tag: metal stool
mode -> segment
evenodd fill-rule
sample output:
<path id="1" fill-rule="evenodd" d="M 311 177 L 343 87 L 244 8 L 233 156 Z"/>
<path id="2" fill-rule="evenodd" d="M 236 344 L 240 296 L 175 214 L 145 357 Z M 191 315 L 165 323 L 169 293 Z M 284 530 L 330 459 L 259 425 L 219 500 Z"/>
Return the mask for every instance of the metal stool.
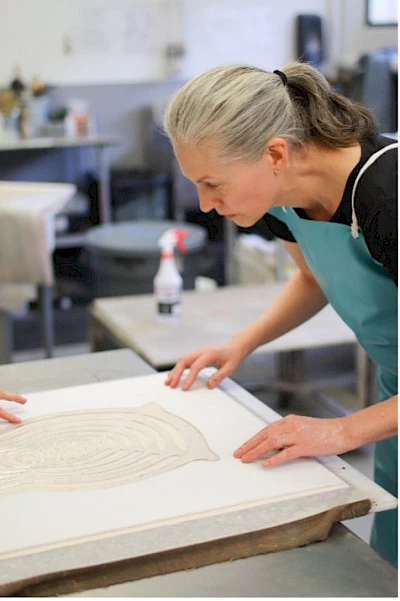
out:
<path id="1" fill-rule="evenodd" d="M 95 298 L 133 294 L 143 294 L 152 292 L 153 286 L 153 280 L 158 268 L 160 257 L 160 249 L 158 245 L 158 240 L 165 231 L 172 228 L 187 230 L 187 236 L 185 240 L 186 252 L 183 256 L 176 250 L 176 259 L 183 278 L 184 289 L 194 289 L 194 281 L 205 262 L 206 229 L 200 226 L 181 222 L 163 220 L 159 221 L 141 220 L 132 222 L 119 222 L 94 227 L 85 236 L 85 246 L 89 255 L 92 291 Z"/>

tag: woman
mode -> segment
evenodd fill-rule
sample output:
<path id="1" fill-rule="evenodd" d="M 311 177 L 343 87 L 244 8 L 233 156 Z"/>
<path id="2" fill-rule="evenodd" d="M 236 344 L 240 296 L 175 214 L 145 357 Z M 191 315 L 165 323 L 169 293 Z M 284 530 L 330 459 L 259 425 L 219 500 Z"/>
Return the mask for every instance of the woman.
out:
<path id="1" fill-rule="evenodd" d="M 374 118 L 367 109 L 336 93 L 318 71 L 306 64 L 296 62 L 272 73 L 244 65 L 234 65 L 213 69 L 191 80 L 176 93 L 167 107 L 164 125 L 183 173 L 197 185 L 201 211 L 214 210 L 244 228 L 264 219 L 274 234 L 282 239 L 299 268 L 272 305 L 225 345 L 200 349 L 183 357 L 167 376 L 166 384 L 174 388 L 178 385 L 185 369 L 190 369 L 182 388 L 188 390 L 202 368 L 213 363 L 219 370 L 207 381 L 210 389 L 233 373 L 244 359 L 258 346 L 277 338 L 310 318 L 329 302 L 355 333 L 360 343 L 378 366 L 379 403 L 343 418 L 323 419 L 288 416 L 266 427 L 233 453 L 244 462 L 251 462 L 274 449 L 278 453 L 262 463 L 268 468 L 298 457 L 340 454 L 376 441 L 375 480 L 397 497 L 397 240 L 396 236 L 397 148 L 393 141 L 377 135 Z M 371 543 L 379 554 L 397 564 L 397 510 L 377 514 Z"/>

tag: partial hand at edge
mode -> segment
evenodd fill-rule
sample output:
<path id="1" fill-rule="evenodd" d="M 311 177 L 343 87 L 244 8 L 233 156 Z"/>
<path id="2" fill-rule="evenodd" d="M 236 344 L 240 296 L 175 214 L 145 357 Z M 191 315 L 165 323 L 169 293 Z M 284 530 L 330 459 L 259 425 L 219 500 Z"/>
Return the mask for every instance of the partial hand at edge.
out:
<path id="1" fill-rule="evenodd" d="M 21 404 L 25 404 L 27 400 L 26 398 L 20 395 L 15 393 L 11 393 L 1 390 L 0 391 L 0 400 L 12 401 Z M 21 423 L 21 419 L 8 412 L 0 407 L 0 419 L 5 420 L 10 423 L 17 424 Z"/>
<path id="2" fill-rule="evenodd" d="M 207 386 L 211 389 L 215 387 L 225 378 L 229 376 L 235 371 L 246 356 L 235 344 L 229 344 L 210 347 L 203 347 L 181 358 L 169 373 L 165 381 L 165 385 L 175 388 L 179 385 L 182 376 L 185 369 L 189 369 L 189 373 L 183 383 L 182 390 L 188 390 L 194 383 L 200 371 L 208 366 L 214 366 L 219 369 L 207 380 Z"/>
<path id="3" fill-rule="evenodd" d="M 344 418 L 334 418 L 328 419 L 314 418 L 295 415 L 289 415 L 265 427 L 254 436 L 234 451 L 234 457 L 241 459 L 245 463 L 249 463 L 272 451 L 278 452 L 261 463 L 265 467 L 272 467 L 300 457 L 310 457 L 334 455 L 338 455 L 353 449 L 358 446 L 347 433 L 344 424 Z"/>

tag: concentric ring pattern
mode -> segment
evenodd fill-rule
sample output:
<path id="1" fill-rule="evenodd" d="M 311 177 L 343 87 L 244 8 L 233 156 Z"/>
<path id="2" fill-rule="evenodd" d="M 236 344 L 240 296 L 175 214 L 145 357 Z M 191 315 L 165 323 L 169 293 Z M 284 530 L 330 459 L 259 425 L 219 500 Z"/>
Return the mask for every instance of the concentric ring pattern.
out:
<path id="1" fill-rule="evenodd" d="M 123 408 L 76 411 L 45 415 L 27 420 L 20 426 L 7 426 L 0 431 L 0 495 L 30 490 L 63 491 L 74 491 L 93 490 L 118 486 L 160 474 L 198 460 L 214 461 L 220 459 L 209 448 L 202 434 L 189 422 L 165 410 L 156 403 L 149 403 L 138 408 Z"/>

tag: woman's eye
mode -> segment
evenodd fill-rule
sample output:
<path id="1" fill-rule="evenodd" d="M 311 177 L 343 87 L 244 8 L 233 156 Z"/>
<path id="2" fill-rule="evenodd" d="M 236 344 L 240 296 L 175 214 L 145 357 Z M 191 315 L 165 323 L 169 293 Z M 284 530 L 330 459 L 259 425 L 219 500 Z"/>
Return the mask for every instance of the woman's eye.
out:
<path id="1" fill-rule="evenodd" d="M 214 189 L 218 187 L 218 186 L 219 185 L 215 184 L 209 182 L 206 182 L 205 184 L 207 188 Z"/>

